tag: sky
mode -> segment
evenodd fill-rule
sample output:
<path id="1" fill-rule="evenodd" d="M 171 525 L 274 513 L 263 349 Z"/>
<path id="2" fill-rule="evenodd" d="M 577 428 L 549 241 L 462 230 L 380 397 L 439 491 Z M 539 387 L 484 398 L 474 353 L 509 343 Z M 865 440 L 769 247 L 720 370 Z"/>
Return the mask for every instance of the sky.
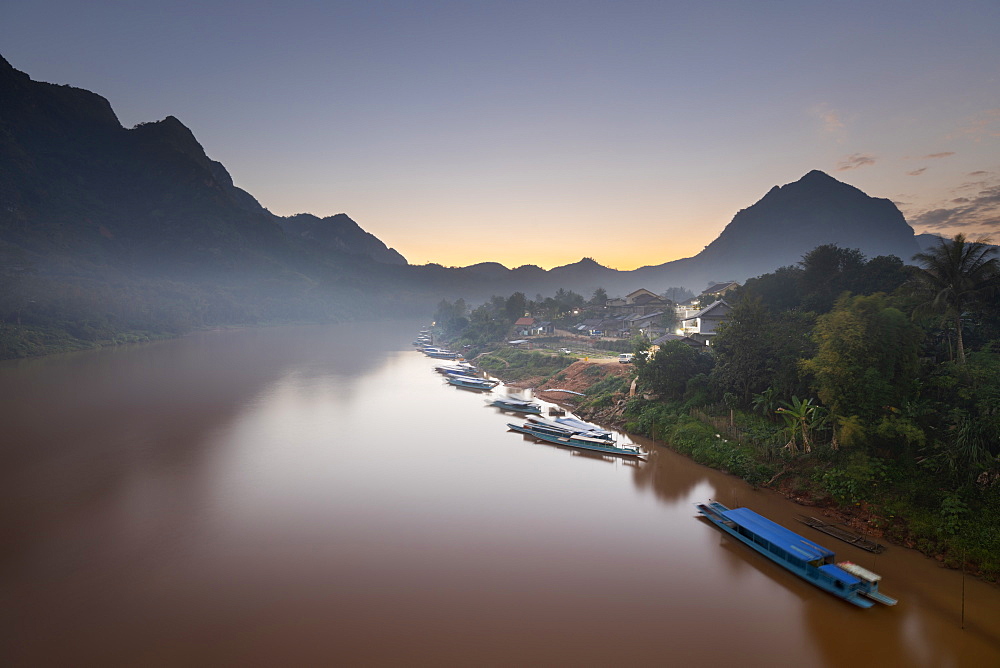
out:
<path id="1" fill-rule="evenodd" d="M 750 206 L 770 190 L 819 169 L 874 196 L 894 200 L 916 232 L 1000 236 L 1000 1 L 672 1 L 319 1 L 6 0 L 0 8 L 0 54 L 35 80 L 86 88 L 107 98 L 125 127 L 174 115 L 192 130 L 210 157 L 224 163 L 236 182 L 276 215 L 345 213 L 414 264 L 466 265 L 486 261 L 551 268 L 589 257 L 620 271 L 694 255 L 717 236 L 739 210 Z"/>

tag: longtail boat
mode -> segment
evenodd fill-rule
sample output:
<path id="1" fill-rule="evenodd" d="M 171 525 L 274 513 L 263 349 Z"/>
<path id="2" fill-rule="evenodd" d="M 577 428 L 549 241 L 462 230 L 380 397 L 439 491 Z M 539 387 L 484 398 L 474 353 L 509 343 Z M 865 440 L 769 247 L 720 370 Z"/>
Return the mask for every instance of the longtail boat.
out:
<path id="1" fill-rule="evenodd" d="M 878 592 L 881 576 L 847 560 L 836 564 L 834 552 L 795 533 L 745 507 L 730 509 L 717 501 L 696 504 L 698 511 L 706 518 L 726 533 L 742 542 L 786 569 L 814 585 L 859 607 L 870 608 L 877 602 L 887 605 L 895 605 L 897 600 Z"/>
<path id="2" fill-rule="evenodd" d="M 504 397 L 495 399 L 489 404 L 502 410 L 533 414 L 541 414 L 541 406 L 536 402 L 509 397 Z"/>
<path id="3" fill-rule="evenodd" d="M 797 518 L 802 523 L 826 534 L 872 553 L 879 554 L 885 551 L 885 546 L 869 539 L 860 534 L 850 531 L 839 526 L 835 523 L 826 522 L 818 518 L 801 515 Z"/>
<path id="4" fill-rule="evenodd" d="M 546 426 L 547 420 L 530 419 L 523 425 L 508 423 L 507 426 L 513 431 L 531 436 L 536 439 L 550 443 L 585 450 L 641 459 L 645 459 L 647 455 L 634 445 L 617 445 L 610 439 L 591 436 L 584 432 L 570 429 Z"/>
<path id="5" fill-rule="evenodd" d="M 449 383 L 456 386 L 469 389 L 488 391 L 493 389 L 500 382 L 471 376 L 449 375 L 446 378 Z"/>

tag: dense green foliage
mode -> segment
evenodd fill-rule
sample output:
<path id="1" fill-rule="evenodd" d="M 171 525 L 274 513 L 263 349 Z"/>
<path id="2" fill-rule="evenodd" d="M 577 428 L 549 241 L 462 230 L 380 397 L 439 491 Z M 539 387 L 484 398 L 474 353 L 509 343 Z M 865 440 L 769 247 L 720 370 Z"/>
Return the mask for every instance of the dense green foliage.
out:
<path id="1" fill-rule="evenodd" d="M 843 297 L 832 312 L 819 317 L 814 335 L 818 347 L 815 356 L 802 362 L 803 370 L 811 375 L 818 397 L 845 426 L 851 426 L 842 439 L 845 445 L 863 442 L 875 428 L 895 424 L 892 430 L 907 438 L 904 428 L 899 418 L 899 408 L 916 397 L 921 332 L 901 311 L 888 305 L 886 298 L 879 294 L 871 296 Z"/>
<path id="2" fill-rule="evenodd" d="M 629 429 L 661 438 L 699 461 L 728 470 L 754 483 L 774 479 L 798 494 L 865 510 L 872 524 L 891 538 L 939 555 L 954 565 L 962 553 L 989 578 L 1000 576 L 1000 301 L 994 248 L 959 237 L 915 258 L 923 267 L 906 267 L 896 257 L 867 260 L 858 252 L 823 246 L 806 255 L 801 264 L 750 280 L 730 301 L 734 310 L 713 341 L 714 363 L 705 382 L 680 346 L 664 346 L 647 362 L 638 362 L 641 389 L 658 392 L 661 402 L 633 401 L 627 413 Z"/>
<path id="3" fill-rule="evenodd" d="M 1000 267 L 993 249 L 981 242 L 969 242 L 959 233 L 951 243 L 943 243 L 915 257 L 923 265 L 917 272 L 917 284 L 923 300 L 917 308 L 920 312 L 936 314 L 954 327 L 958 359 L 960 363 L 965 363 L 963 324 L 967 312 L 978 306 L 988 308 L 997 295 L 1000 278 Z"/>
<path id="4" fill-rule="evenodd" d="M 665 399 L 674 400 L 683 397 L 689 386 L 689 382 L 697 376 L 706 374 L 712 369 L 713 361 L 711 356 L 679 341 L 670 341 L 661 346 L 655 355 L 648 356 L 643 345 L 639 346 L 634 361 L 643 388 L 659 395 Z"/>
<path id="5" fill-rule="evenodd" d="M 676 401 L 651 401 L 637 398 L 630 401 L 626 409 L 626 428 L 629 432 L 641 434 L 666 441 L 673 448 L 708 466 L 729 472 L 755 485 L 763 483 L 774 475 L 777 467 L 752 446 L 734 439 L 711 424 L 692 416 L 687 403 Z"/>

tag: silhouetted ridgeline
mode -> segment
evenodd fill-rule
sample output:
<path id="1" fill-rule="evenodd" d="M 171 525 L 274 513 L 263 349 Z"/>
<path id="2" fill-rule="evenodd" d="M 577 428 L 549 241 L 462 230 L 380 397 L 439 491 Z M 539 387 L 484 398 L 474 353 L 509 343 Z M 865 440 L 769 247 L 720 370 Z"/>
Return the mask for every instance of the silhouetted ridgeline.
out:
<path id="1" fill-rule="evenodd" d="M 324 218 L 303 214 L 284 218 L 271 214 L 250 194 L 236 187 L 224 165 L 210 159 L 189 129 L 174 117 L 123 129 L 107 99 L 86 90 L 34 81 L 0 58 L 0 357 L 31 354 L 77 338 L 75 345 L 180 332 L 194 327 L 296 320 L 322 321 L 361 317 L 427 314 L 441 298 L 479 300 L 516 291 L 550 294 L 562 287 L 590 295 L 597 287 L 619 295 L 643 286 L 656 290 L 680 284 L 697 291 L 710 281 L 745 278 L 791 263 L 820 243 L 837 243 L 874 255 L 894 251 L 906 260 L 916 249 L 912 231 L 889 201 L 876 199 L 817 171 L 795 183 L 774 189 L 758 203 L 737 215 L 720 237 L 698 256 L 628 272 L 614 271 L 589 259 L 547 271 L 532 265 L 511 269 L 489 262 L 465 268 L 408 265 L 404 257 L 343 214 Z"/>

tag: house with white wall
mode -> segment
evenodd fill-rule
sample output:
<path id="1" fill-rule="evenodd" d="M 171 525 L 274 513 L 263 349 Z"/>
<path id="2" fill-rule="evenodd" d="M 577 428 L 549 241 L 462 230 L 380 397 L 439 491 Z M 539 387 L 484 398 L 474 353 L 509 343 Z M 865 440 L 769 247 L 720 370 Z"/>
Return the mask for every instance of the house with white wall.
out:
<path id="1" fill-rule="evenodd" d="M 717 326 L 726 320 L 732 310 L 731 306 L 723 300 L 719 300 L 681 321 L 681 334 L 687 336 L 693 336 L 698 335 L 699 340 L 704 340 L 706 345 L 710 344 L 709 339 L 716 334 Z"/>

